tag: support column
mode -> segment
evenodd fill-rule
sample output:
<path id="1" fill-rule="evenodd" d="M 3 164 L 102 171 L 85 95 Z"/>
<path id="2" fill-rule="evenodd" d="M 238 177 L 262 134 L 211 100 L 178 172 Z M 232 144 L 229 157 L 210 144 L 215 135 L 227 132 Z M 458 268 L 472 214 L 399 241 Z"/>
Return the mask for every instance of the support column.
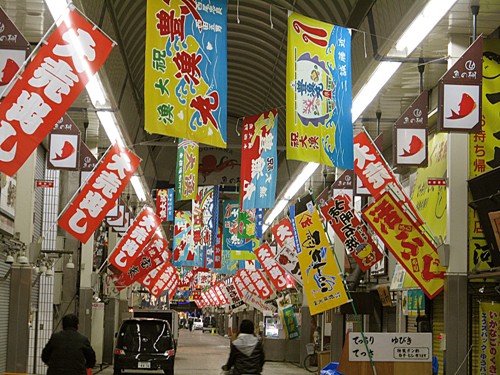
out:
<path id="1" fill-rule="evenodd" d="M 445 283 L 444 302 L 446 345 L 445 358 L 447 374 L 467 375 L 467 363 L 458 370 L 467 355 L 468 338 L 468 330 L 467 261 L 468 257 L 467 236 L 467 202 L 468 192 L 467 187 L 469 156 L 468 134 L 450 133 L 448 137 L 447 173 L 448 177 L 447 202 L 447 241 L 450 246 L 450 253 L 449 264 Z M 465 36 L 456 36 L 452 35 L 448 47 L 448 52 L 451 58 L 448 62 L 448 67 L 451 67 L 469 46 L 469 38 Z"/>
<path id="2" fill-rule="evenodd" d="M 306 344 L 312 342 L 311 337 L 312 337 L 311 328 L 311 316 L 306 295 L 304 292 L 303 297 L 303 303 L 301 309 L 301 326 L 300 349 L 300 364 L 303 363 L 306 356 Z"/>
<path id="3" fill-rule="evenodd" d="M 28 373 L 29 326 L 31 293 L 32 270 L 31 266 L 24 266 L 14 265 L 11 269 L 10 298 L 9 301 L 9 326 L 7 342 L 7 353 L 6 372 L 13 373 Z"/>
<path id="4" fill-rule="evenodd" d="M 79 331 L 87 337 L 91 337 L 92 310 L 93 296 L 93 292 L 91 285 L 93 263 L 94 241 L 93 235 L 86 243 L 81 245 L 80 264 L 80 278 L 79 301 L 79 318 L 80 322 L 79 327 Z"/>
<path id="5" fill-rule="evenodd" d="M 33 236 L 34 228 L 34 216 L 33 218 L 35 194 L 34 191 L 34 186 L 36 163 L 36 156 L 37 152 L 35 151 L 22 166 L 17 173 L 17 180 L 16 193 L 18 198 L 15 203 L 16 210 L 14 227 L 16 232 L 20 235 L 19 239 L 29 248 L 31 243 L 34 242 Z M 29 254 L 30 261 L 32 261 L 40 254 Z"/>

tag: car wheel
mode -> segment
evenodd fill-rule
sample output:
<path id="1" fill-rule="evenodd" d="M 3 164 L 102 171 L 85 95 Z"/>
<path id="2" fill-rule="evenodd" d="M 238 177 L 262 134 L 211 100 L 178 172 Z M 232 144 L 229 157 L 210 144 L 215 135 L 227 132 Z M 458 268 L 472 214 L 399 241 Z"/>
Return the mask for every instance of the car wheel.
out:
<path id="1" fill-rule="evenodd" d="M 121 375 L 122 373 L 122 369 L 114 367 L 113 371 L 113 375 Z"/>
<path id="2" fill-rule="evenodd" d="M 165 375 L 174 375 L 174 369 L 173 367 L 169 369 L 165 369 L 163 370 Z"/>

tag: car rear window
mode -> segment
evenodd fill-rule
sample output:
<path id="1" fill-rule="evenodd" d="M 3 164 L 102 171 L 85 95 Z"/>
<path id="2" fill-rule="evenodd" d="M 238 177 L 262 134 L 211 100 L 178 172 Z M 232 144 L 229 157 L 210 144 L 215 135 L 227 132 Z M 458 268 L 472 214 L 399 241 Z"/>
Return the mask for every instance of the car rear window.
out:
<path id="1" fill-rule="evenodd" d="M 117 342 L 117 346 L 127 351 L 131 351 L 139 353 L 162 353 L 172 348 L 172 339 L 170 330 L 168 323 L 159 321 L 125 321 L 121 327 Z"/>

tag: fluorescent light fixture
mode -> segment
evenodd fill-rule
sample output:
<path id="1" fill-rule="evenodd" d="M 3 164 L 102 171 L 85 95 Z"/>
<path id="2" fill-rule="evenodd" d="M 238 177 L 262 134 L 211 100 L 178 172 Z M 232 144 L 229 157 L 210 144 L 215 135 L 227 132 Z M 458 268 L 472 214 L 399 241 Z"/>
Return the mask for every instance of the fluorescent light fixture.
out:
<path id="1" fill-rule="evenodd" d="M 97 111 L 97 115 L 111 143 L 112 144 L 116 143 L 122 147 L 125 147 L 121 134 L 116 123 L 116 119 L 112 112 L 106 111 Z"/>
<path id="2" fill-rule="evenodd" d="M 407 56 L 411 54 L 414 50 L 427 36 L 437 24 L 447 13 L 456 2 L 458 0 L 430 0 L 421 12 L 406 29 L 396 43 L 396 49 L 399 51 L 404 51 Z"/>
<path id="3" fill-rule="evenodd" d="M 315 172 L 319 165 L 319 163 L 309 162 L 302 170 L 299 174 L 289 186 L 284 194 L 284 199 L 290 200 L 296 195 L 299 190 L 304 184 L 312 175 Z"/>
<path id="4" fill-rule="evenodd" d="M 288 203 L 290 201 L 286 199 L 280 199 L 275 205 L 273 209 L 270 212 L 265 221 L 265 224 L 268 226 L 272 223 L 277 216 L 281 213 Z"/>
<path id="5" fill-rule="evenodd" d="M 402 64 L 398 62 L 393 62 L 381 61 L 365 85 L 361 89 L 353 100 L 352 109 L 352 121 L 355 122 L 361 114 L 372 101 L 379 92 Z"/>
<path id="6" fill-rule="evenodd" d="M 66 0 L 45 0 L 45 2 L 55 22 L 56 22 L 67 8 L 68 4 Z"/>
<path id="7" fill-rule="evenodd" d="M 139 176 L 135 175 L 131 177 L 131 183 L 140 202 L 141 201 L 146 201 L 146 197 L 143 185 Z"/>

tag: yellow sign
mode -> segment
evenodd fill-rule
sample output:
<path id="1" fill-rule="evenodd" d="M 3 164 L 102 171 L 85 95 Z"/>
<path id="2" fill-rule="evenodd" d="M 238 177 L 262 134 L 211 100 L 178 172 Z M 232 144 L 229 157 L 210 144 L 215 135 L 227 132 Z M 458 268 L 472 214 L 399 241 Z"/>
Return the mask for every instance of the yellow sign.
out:
<path id="1" fill-rule="evenodd" d="M 482 129 L 480 133 L 476 134 L 470 134 L 469 138 L 470 142 L 469 153 L 469 178 L 473 178 L 484 173 L 489 171 L 498 166 L 500 160 L 495 160 L 495 149 L 498 145 L 500 141 L 500 113 L 499 109 L 500 85 L 500 63 L 498 59 L 500 55 L 500 41 L 497 39 L 484 39 L 483 50 L 482 108 Z M 479 218 L 476 211 L 469 207 L 469 229 L 468 233 L 469 239 L 469 271 L 481 271 L 492 267 L 492 258 L 489 252 L 489 248 L 479 221 Z M 480 278 L 476 281 L 483 281 Z"/>
<path id="2" fill-rule="evenodd" d="M 443 289 L 444 285 L 445 268 L 440 265 L 439 257 L 436 249 L 424 234 L 423 234 L 414 225 L 412 221 L 396 202 L 392 194 L 386 192 L 375 202 L 363 211 L 363 217 L 387 246 L 399 262 L 413 278 L 424 291 L 428 297 L 432 299 Z"/>
<path id="3" fill-rule="evenodd" d="M 480 342 L 479 346 L 480 350 L 479 361 L 479 375 L 497 374 L 500 367 L 500 351 L 498 348 L 500 344 L 500 337 L 498 333 L 500 325 L 500 303 L 481 302 L 480 305 L 479 323 L 481 331 L 480 334 Z"/>
<path id="4" fill-rule="evenodd" d="M 430 141 L 428 146 L 429 154 L 428 168 L 418 168 L 415 186 L 412 196 L 412 201 L 434 236 L 437 243 L 444 243 L 446 236 L 447 214 L 447 190 L 446 186 L 429 186 L 427 182 L 428 178 L 447 178 L 447 133 L 437 133 Z"/>
<path id="5" fill-rule="evenodd" d="M 297 231 L 297 235 L 300 243 L 300 251 L 298 251 L 298 256 L 304 288 L 307 298 L 311 315 L 317 314 L 349 302 L 339 271 L 332 248 L 327 238 L 317 209 L 313 207 L 312 211 L 306 211 L 296 216 L 295 221 Z"/>

